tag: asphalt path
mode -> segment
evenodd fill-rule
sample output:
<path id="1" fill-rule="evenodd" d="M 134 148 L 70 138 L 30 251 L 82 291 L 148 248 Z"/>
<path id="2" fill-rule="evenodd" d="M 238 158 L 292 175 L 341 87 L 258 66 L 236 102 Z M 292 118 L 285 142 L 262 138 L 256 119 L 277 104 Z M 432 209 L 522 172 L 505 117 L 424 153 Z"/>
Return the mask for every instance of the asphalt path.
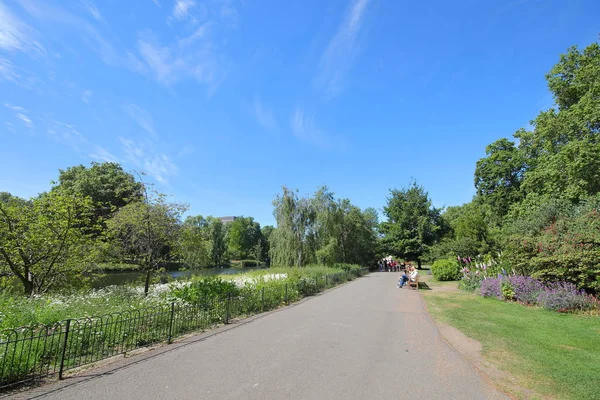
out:
<path id="1" fill-rule="evenodd" d="M 427 312 L 418 291 L 396 288 L 397 273 L 374 273 L 301 302 L 244 322 L 238 322 L 221 330 L 216 334 L 194 338 L 112 364 L 28 393 L 28 397 L 68 400 L 93 399 L 365 399 L 503 399 L 508 398 L 493 388 L 475 368 L 444 341 Z"/>

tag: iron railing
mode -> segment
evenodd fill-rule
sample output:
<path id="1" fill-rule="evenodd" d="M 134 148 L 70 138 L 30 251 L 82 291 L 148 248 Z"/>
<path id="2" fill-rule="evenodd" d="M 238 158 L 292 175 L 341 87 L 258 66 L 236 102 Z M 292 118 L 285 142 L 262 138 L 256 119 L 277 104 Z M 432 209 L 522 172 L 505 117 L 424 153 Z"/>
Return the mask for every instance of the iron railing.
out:
<path id="1" fill-rule="evenodd" d="M 236 319 L 274 309 L 314 294 L 367 273 L 367 268 L 312 278 L 305 278 L 293 284 L 284 283 L 239 295 L 210 299 L 194 304 L 171 303 L 161 306 L 100 316 L 65 320 L 49 325 L 34 325 L 0 331 L 0 392 L 20 386 L 33 384 L 48 378 L 58 376 L 60 380 L 67 371 L 160 342 L 171 343 L 174 338 L 193 331 L 205 330 L 219 324 L 227 324 Z"/>

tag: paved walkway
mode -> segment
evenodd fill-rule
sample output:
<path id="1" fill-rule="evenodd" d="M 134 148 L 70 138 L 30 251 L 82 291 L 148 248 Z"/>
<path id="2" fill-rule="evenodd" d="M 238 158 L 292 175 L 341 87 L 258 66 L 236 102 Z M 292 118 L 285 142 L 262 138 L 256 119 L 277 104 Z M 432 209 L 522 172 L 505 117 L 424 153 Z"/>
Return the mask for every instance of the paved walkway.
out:
<path id="1" fill-rule="evenodd" d="M 504 395 L 489 386 L 479 373 L 440 337 L 417 292 L 395 288 L 398 273 L 374 273 L 315 297 L 256 319 L 192 343 L 176 344 L 119 362 L 130 364 L 117 369 L 119 363 L 88 372 L 84 377 L 72 378 L 27 394 L 52 399 L 323 399 L 506 399 Z"/>

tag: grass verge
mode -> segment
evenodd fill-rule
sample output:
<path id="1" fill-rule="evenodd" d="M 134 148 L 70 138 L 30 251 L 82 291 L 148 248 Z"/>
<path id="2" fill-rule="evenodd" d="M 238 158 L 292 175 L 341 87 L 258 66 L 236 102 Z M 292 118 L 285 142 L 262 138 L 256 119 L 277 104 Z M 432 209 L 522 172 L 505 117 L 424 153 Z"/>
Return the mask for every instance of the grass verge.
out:
<path id="1" fill-rule="evenodd" d="M 432 290 L 422 292 L 431 314 L 437 320 L 455 327 L 469 337 L 479 341 L 483 347 L 483 357 L 494 366 L 512 374 L 520 385 L 537 393 L 540 398 L 565 399 L 600 399 L 600 317 L 557 313 L 538 308 L 526 307 L 520 304 L 503 302 L 459 291 L 445 290 L 457 283 L 428 281 L 428 285 Z"/>

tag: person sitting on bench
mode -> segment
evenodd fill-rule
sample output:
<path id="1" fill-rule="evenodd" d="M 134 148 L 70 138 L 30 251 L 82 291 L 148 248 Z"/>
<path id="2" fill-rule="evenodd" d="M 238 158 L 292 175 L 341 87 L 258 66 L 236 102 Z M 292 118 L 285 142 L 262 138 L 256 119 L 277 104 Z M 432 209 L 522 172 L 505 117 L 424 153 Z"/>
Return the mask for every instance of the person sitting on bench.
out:
<path id="1" fill-rule="evenodd" d="M 410 266 L 407 266 L 406 272 L 401 276 L 398 283 L 398 288 L 402 288 L 407 281 L 412 280 L 410 281 L 415 281 L 418 275 L 418 270 L 413 267 L 409 265 Z"/>

